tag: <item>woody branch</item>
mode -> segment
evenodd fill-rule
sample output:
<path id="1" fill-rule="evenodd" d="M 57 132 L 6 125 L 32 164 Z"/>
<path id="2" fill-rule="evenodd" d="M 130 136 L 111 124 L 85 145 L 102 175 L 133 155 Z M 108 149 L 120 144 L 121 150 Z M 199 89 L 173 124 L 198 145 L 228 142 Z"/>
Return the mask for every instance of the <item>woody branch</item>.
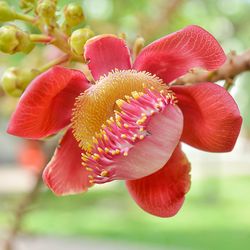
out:
<path id="1" fill-rule="evenodd" d="M 199 69 L 193 69 L 189 72 L 188 73 L 172 82 L 171 85 L 184 85 L 193 84 L 201 82 L 215 82 L 221 80 L 225 80 L 226 82 L 224 86 L 224 87 L 228 89 L 232 84 L 235 77 L 244 72 L 249 71 L 250 71 L 250 50 L 248 50 L 243 53 L 239 55 L 238 55 L 234 52 L 229 53 L 227 60 L 219 69 L 212 71 L 206 71 Z"/>

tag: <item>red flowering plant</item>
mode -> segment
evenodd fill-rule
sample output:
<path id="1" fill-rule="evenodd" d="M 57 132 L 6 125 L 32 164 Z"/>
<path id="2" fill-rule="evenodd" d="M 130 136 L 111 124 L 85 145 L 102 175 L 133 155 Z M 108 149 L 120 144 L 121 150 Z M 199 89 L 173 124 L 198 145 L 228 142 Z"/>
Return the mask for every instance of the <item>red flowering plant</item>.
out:
<path id="1" fill-rule="evenodd" d="M 197 26 L 189 26 L 181 30 L 157 40 L 144 48 L 132 64 L 129 49 L 124 41 L 112 35 L 100 35 L 89 40 L 85 46 L 84 55 L 95 82 L 91 83 L 82 72 L 57 66 L 52 68 L 34 79 L 21 97 L 16 109 L 12 116 L 7 133 L 26 138 L 37 139 L 52 135 L 65 128 L 67 130 L 51 160 L 44 171 L 43 178 L 48 187 L 57 195 L 63 195 L 84 192 L 94 184 L 100 184 L 116 180 L 125 180 L 128 191 L 140 207 L 151 214 L 161 217 L 171 217 L 179 211 L 190 188 L 190 163 L 181 148 L 181 141 L 201 150 L 212 152 L 227 152 L 232 150 L 239 134 L 242 121 L 237 105 L 228 92 L 217 84 L 206 82 L 183 86 L 171 85 L 170 82 L 188 72 L 191 68 L 200 67 L 209 70 L 218 69 L 225 61 L 226 57 L 221 47 L 211 34 Z"/>

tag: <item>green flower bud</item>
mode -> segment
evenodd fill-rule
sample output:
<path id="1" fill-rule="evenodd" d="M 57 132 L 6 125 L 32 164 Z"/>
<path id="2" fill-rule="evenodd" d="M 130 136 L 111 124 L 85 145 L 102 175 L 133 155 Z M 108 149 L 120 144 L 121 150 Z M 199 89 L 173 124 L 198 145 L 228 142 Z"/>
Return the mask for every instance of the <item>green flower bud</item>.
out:
<path id="1" fill-rule="evenodd" d="M 74 3 L 70 3 L 64 7 L 64 12 L 65 20 L 66 24 L 72 27 L 77 25 L 81 23 L 84 19 L 84 15 L 82 7 L 78 4 Z"/>
<path id="2" fill-rule="evenodd" d="M 0 22 L 5 22 L 13 20 L 16 18 L 16 12 L 4 1 L 0 1 Z"/>
<path id="3" fill-rule="evenodd" d="M 84 46 L 87 40 L 94 36 L 94 32 L 91 29 L 87 28 L 83 28 L 81 29 L 75 30 L 72 34 L 69 40 L 69 42 L 72 52 L 77 55 L 82 55 L 83 53 Z"/>
<path id="4" fill-rule="evenodd" d="M 2 86 L 5 92 L 9 95 L 15 97 L 19 97 L 24 91 L 33 78 L 39 74 L 40 73 L 38 70 L 30 69 L 23 69 L 15 67 L 11 67 L 5 71 L 1 79 Z"/>
<path id="5" fill-rule="evenodd" d="M 35 1 L 36 0 L 20 0 L 19 4 L 20 6 L 20 8 L 25 9 L 32 9 L 34 7 Z"/>
<path id="6" fill-rule="evenodd" d="M 50 24 L 53 19 L 55 18 L 56 6 L 56 1 L 46 0 L 41 0 L 38 4 L 36 9 L 38 16 L 44 19 L 47 24 Z"/>
<path id="7" fill-rule="evenodd" d="M 0 29 L 0 51 L 5 52 L 3 53 L 13 54 L 17 52 L 21 52 L 28 53 L 33 49 L 34 45 L 30 39 L 30 38 L 29 34 L 23 31 L 15 26 L 9 26 L 2 26 Z"/>

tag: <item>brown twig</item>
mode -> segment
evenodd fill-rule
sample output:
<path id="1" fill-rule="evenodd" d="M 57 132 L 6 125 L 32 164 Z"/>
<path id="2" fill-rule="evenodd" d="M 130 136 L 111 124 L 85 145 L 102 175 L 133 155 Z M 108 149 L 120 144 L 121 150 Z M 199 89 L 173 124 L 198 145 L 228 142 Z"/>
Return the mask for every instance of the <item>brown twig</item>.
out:
<path id="1" fill-rule="evenodd" d="M 220 80 L 224 80 L 226 81 L 224 85 L 225 89 L 230 89 L 236 76 L 237 76 L 243 72 L 248 71 L 250 71 L 250 50 L 248 50 L 243 53 L 237 56 L 235 52 L 231 52 L 228 56 L 228 58 L 224 65 L 223 65 L 218 69 L 210 72 L 199 69 L 196 69 L 192 70 L 188 73 L 172 82 L 171 85 L 185 85 L 197 83 L 202 82 L 215 82 Z"/>
<path id="2" fill-rule="evenodd" d="M 30 211 L 29 208 L 36 200 L 38 197 L 40 193 L 43 182 L 41 176 L 43 169 L 40 169 L 40 174 L 36 174 L 34 178 L 35 178 L 35 181 L 33 186 L 27 194 L 25 195 L 17 206 L 14 212 L 14 217 L 13 221 L 10 225 L 10 228 L 7 237 L 4 242 L 3 250 L 13 250 L 13 243 L 16 237 L 21 229 L 22 223 L 24 219 L 26 214 Z M 49 143 L 45 143 L 42 147 L 42 149 L 46 156 L 46 161 L 51 158 L 54 151 L 56 142 L 54 141 L 53 141 Z M 44 168 L 47 165 L 45 164 Z"/>
<path id="3" fill-rule="evenodd" d="M 42 181 L 41 174 L 37 174 L 35 182 L 33 188 L 26 195 L 20 203 L 16 209 L 14 216 L 13 225 L 12 223 L 7 237 L 4 243 L 3 249 L 6 250 L 12 250 L 13 248 L 12 244 L 21 227 L 22 221 L 27 211 L 29 206 L 35 201 L 39 193 L 41 187 Z"/>

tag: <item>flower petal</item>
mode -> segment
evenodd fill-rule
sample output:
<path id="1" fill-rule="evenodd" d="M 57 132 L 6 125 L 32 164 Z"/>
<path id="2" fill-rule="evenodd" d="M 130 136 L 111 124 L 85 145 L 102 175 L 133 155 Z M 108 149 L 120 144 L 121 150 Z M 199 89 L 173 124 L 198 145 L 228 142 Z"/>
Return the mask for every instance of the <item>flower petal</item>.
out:
<path id="1" fill-rule="evenodd" d="M 155 74 L 167 83 L 185 74 L 193 67 L 201 67 L 208 70 L 212 70 L 217 68 L 225 62 L 226 57 L 221 47 L 212 35 L 200 27 L 196 26 L 188 26 L 188 27 L 166 36 L 152 43 L 143 49 L 136 59 L 133 68 L 140 71 L 144 70 L 153 74 Z"/>
<path id="2" fill-rule="evenodd" d="M 58 147 L 55 152 L 53 157 L 46 167 L 43 174 L 43 180 L 52 191 L 57 195 L 66 195 L 78 193 L 86 191 L 90 185 L 88 178 L 88 174 L 89 174 L 81 164 L 81 156 L 82 150 L 78 146 L 77 142 L 73 136 L 72 129 L 69 129 L 64 136 Z"/>
<path id="3" fill-rule="evenodd" d="M 183 121 L 182 113 L 176 105 L 174 100 L 170 93 L 160 93 L 156 91 L 147 90 L 147 92 L 140 95 L 137 92 L 132 94 L 134 98 L 129 98 L 128 102 L 120 100 L 116 103 L 121 107 L 121 112 L 116 112 L 115 119 L 111 118 L 107 122 L 93 140 L 92 150 L 83 155 L 84 166 L 92 169 L 92 181 L 95 183 L 103 183 L 117 179 L 128 180 L 141 178 L 151 174 L 161 169 L 171 156 L 174 150 L 179 142 L 182 131 Z"/>
<path id="4" fill-rule="evenodd" d="M 69 124 L 71 117 L 72 109 L 74 105 L 75 99 L 80 93 L 85 91 L 90 86 L 84 75 L 80 71 L 68 69 L 62 67 L 56 66 L 34 79 L 21 97 L 16 109 L 11 118 L 7 132 L 14 135 L 22 137 L 35 139 L 45 137 L 55 133 Z"/>
<path id="5" fill-rule="evenodd" d="M 189 86 L 173 86 L 172 89 L 176 94 L 178 101 L 179 99 L 178 105 L 181 109 L 184 115 L 184 128 L 182 136 L 182 140 L 192 146 L 202 150 L 213 152 L 226 152 L 232 150 L 238 137 L 242 122 L 239 110 L 234 100 L 228 92 L 223 88 L 213 83 L 202 83 Z"/>
<path id="6" fill-rule="evenodd" d="M 142 209 L 151 214 L 161 217 L 169 217 L 173 216 L 178 212 L 181 207 L 183 203 L 185 198 L 185 194 L 189 191 L 190 187 L 190 165 L 184 153 L 182 152 L 180 147 L 177 147 L 169 160 L 162 169 L 153 174 L 138 180 L 131 180 L 126 182 L 127 187 L 131 195 L 136 202 Z"/>
<path id="7" fill-rule="evenodd" d="M 122 70 L 131 69 L 130 52 L 124 40 L 118 38 L 113 35 L 100 35 L 91 39 L 86 43 L 84 52 L 84 56 L 87 61 L 89 61 L 88 65 L 91 72 L 95 80 L 98 80 L 102 75 L 107 74 L 113 70 L 117 69 Z"/>

